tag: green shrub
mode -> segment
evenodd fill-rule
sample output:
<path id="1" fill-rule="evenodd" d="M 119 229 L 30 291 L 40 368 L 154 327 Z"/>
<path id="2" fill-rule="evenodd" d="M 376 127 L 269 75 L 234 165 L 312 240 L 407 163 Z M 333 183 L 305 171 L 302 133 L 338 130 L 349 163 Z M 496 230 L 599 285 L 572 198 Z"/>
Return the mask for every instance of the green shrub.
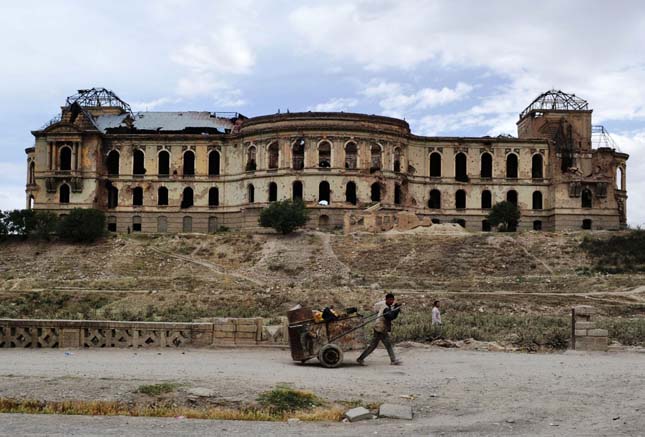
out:
<path id="1" fill-rule="evenodd" d="M 2 241 L 7 238 L 8 233 L 8 229 L 6 221 L 6 214 L 2 211 L 0 211 L 0 241 Z"/>
<path id="2" fill-rule="evenodd" d="M 33 237 L 43 240 L 49 241 L 52 235 L 55 233 L 58 226 L 58 216 L 52 212 L 46 211 L 36 211 L 34 214 L 34 219 L 32 233 Z"/>
<path id="3" fill-rule="evenodd" d="M 162 394 L 173 392 L 179 385 L 175 383 L 161 383 L 155 384 L 143 385 L 139 386 L 135 392 L 145 394 L 151 396 L 158 396 Z"/>
<path id="4" fill-rule="evenodd" d="M 521 215 L 518 207 L 512 203 L 504 201 L 496 203 L 486 218 L 493 227 L 500 227 L 500 230 L 506 232 L 511 232 L 515 231 Z"/>
<path id="5" fill-rule="evenodd" d="M 94 209 L 86 209 L 76 208 L 71 210 L 69 214 L 63 217 L 60 221 L 58 227 L 58 233 L 61 238 L 72 242 L 89 243 L 93 242 L 105 234 L 106 219 L 105 215 L 102 211 Z"/>
<path id="6" fill-rule="evenodd" d="M 4 222 L 8 233 L 11 234 L 16 235 L 24 239 L 28 238 L 34 228 L 35 221 L 34 218 L 35 214 L 33 210 L 29 209 L 24 209 L 22 210 L 13 210 L 5 213 Z"/>
<path id="7" fill-rule="evenodd" d="M 284 201 L 274 202 L 262 210 L 260 215 L 259 222 L 262 227 L 270 227 L 283 234 L 288 234 L 300 227 L 306 224 L 308 217 L 308 213 L 303 202 L 299 200 L 296 201 L 286 200 Z"/>
<path id="8" fill-rule="evenodd" d="M 594 268 L 599 271 L 611 273 L 638 272 L 645 272 L 645 230 L 634 230 L 627 233 L 615 235 L 607 239 L 595 238 L 590 236 L 586 236 L 580 246 L 595 262 Z"/>
<path id="9" fill-rule="evenodd" d="M 262 406 L 276 413 L 287 412 L 313 408 L 317 406 L 321 406 L 323 403 L 317 396 L 310 392 L 298 390 L 292 388 L 285 385 L 280 385 L 269 391 L 263 392 L 257 399 Z"/>
<path id="10" fill-rule="evenodd" d="M 597 328 L 607 329 L 609 333 L 609 339 L 617 341 L 624 345 L 637 346 L 645 346 L 645 318 L 634 318 L 630 319 L 617 318 L 613 319 L 608 319 L 597 321 Z"/>

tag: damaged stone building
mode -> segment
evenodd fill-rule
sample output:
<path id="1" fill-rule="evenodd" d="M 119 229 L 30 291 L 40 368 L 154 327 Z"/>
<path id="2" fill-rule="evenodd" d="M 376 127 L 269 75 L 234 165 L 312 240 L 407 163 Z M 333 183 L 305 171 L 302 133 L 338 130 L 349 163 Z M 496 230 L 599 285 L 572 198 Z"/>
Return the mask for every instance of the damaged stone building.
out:
<path id="1" fill-rule="evenodd" d="M 255 228 L 260 210 L 272 201 L 301 198 L 311 210 L 309 226 L 327 229 L 343 226 L 347 215 L 360 216 L 365 210 L 389 212 L 395 221 L 397 212 L 412 214 L 425 221 L 458 223 L 470 230 L 491 230 L 485 218 L 493 204 L 505 199 L 518 205 L 522 214 L 519 229 L 552 230 L 585 229 L 618 229 L 626 224 L 626 154 L 620 152 L 601 127 L 592 126 L 592 111 L 585 100 L 553 89 L 537 97 L 519 116 L 517 137 L 426 137 L 413 134 L 405 120 L 364 114 L 311 112 L 278 114 L 248 118 L 236 113 L 186 112 L 133 112 L 128 104 L 104 88 L 82 90 L 67 99 L 58 117 L 34 133 L 35 145 L 26 149 L 28 174 L 26 192 L 28 207 L 64 214 L 73 207 L 96 208 L 105 211 L 110 232 L 215 232 L 221 225 L 236 229 Z"/>

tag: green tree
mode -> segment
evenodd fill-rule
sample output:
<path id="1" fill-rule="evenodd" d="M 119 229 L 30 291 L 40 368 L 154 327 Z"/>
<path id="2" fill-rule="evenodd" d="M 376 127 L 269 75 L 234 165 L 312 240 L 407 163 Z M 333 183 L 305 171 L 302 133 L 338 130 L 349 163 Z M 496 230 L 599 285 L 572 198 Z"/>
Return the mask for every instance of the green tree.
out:
<path id="1" fill-rule="evenodd" d="M 34 216 L 34 221 L 32 233 L 31 233 L 33 237 L 44 240 L 49 241 L 52 235 L 56 232 L 58 223 L 58 216 L 50 211 L 35 211 Z"/>
<path id="2" fill-rule="evenodd" d="M 95 209 L 87 209 L 75 208 L 70 211 L 69 214 L 61 218 L 58 225 L 58 234 L 62 239 L 73 242 L 92 243 L 105 234 L 106 219 L 105 215 L 102 211 Z"/>
<path id="3" fill-rule="evenodd" d="M 16 235 L 24 239 L 28 238 L 32 231 L 33 231 L 35 222 L 34 217 L 35 214 L 33 210 L 29 209 L 24 209 L 20 210 L 13 210 L 6 213 L 4 221 L 8 232 L 10 234 Z"/>
<path id="4" fill-rule="evenodd" d="M 518 207 L 512 203 L 505 200 L 494 205 L 487 217 L 487 219 L 492 226 L 497 227 L 499 226 L 501 231 L 506 232 L 514 232 L 516 229 L 521 215 Z"/>
<path id="5" fill-rule="evenodd" d="M 8 234 L 8 230 L 6 222 L 6 214 L 2 211 L 0 211 L 0 241 L 2 241 L 6 238 Z"/>
<path id="6" fill-rule="evenodd" d="M 288 234 L 296 229 L 305 225 L 308 219 L 308 212 L 303 202 L 299 200 L 294 201 L 288 200 L 274 202 L 262 210 L 259 219 L 260 225 L 264 227 L 270 227 L 283 234 Z"/>

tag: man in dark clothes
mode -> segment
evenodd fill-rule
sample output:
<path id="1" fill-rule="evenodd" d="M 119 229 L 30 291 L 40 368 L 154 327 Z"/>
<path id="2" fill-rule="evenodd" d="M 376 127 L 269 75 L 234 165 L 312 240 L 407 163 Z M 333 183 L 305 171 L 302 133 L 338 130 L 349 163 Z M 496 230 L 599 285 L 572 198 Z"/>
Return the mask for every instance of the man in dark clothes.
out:
<path id="1" fill-rule="evenodd" d="M 369 345 L 357 360 L 358 364 L 364 365 L 365 358 L 375 350 L 379 342 L 382 342 L 388 352 L 392 365 L 399 365 L 403 363 L 396 358 L 390 339 L 390 333 L 392 329 L 392 321 L 396 319 L 400 312 L 400 304 L 395 304 L 395 297 L 391 292 L 385 296 L 385 300 L 375 304 L 374 311 L 378 313 L 378 317 L 374 326 L 373 337 Z"/>

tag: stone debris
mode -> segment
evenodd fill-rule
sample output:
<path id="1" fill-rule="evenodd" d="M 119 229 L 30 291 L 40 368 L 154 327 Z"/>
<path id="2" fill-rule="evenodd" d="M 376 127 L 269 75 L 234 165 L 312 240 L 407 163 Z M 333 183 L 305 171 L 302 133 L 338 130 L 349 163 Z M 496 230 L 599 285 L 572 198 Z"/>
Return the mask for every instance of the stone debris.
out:
<path id="1" fill-rule="evenodd" d="M 388 418 L 397 419 L 412 420 L 413 416 L 412 408 L 411 406 L 392 404 L 382 404 L 379 408 L 379 418 Z"/>
<path id="2" fill-rule="evenodd" d="M 203 397 L 211 397 L 215 396 L 215 392 L 212 390 L 207 388 L 201 387 L 197 387 L 195 388 L 191 388 L 187 390 L 187 393 L 192 396 Z"/>
<path id="3" fill-rule="evenodd" d="M 372 415 L 370 411 L 363 407 L 357 407 L 346 411 L 345 416 L 350 422 L 354 422 L 362 420 L 371 419 Z"/>

